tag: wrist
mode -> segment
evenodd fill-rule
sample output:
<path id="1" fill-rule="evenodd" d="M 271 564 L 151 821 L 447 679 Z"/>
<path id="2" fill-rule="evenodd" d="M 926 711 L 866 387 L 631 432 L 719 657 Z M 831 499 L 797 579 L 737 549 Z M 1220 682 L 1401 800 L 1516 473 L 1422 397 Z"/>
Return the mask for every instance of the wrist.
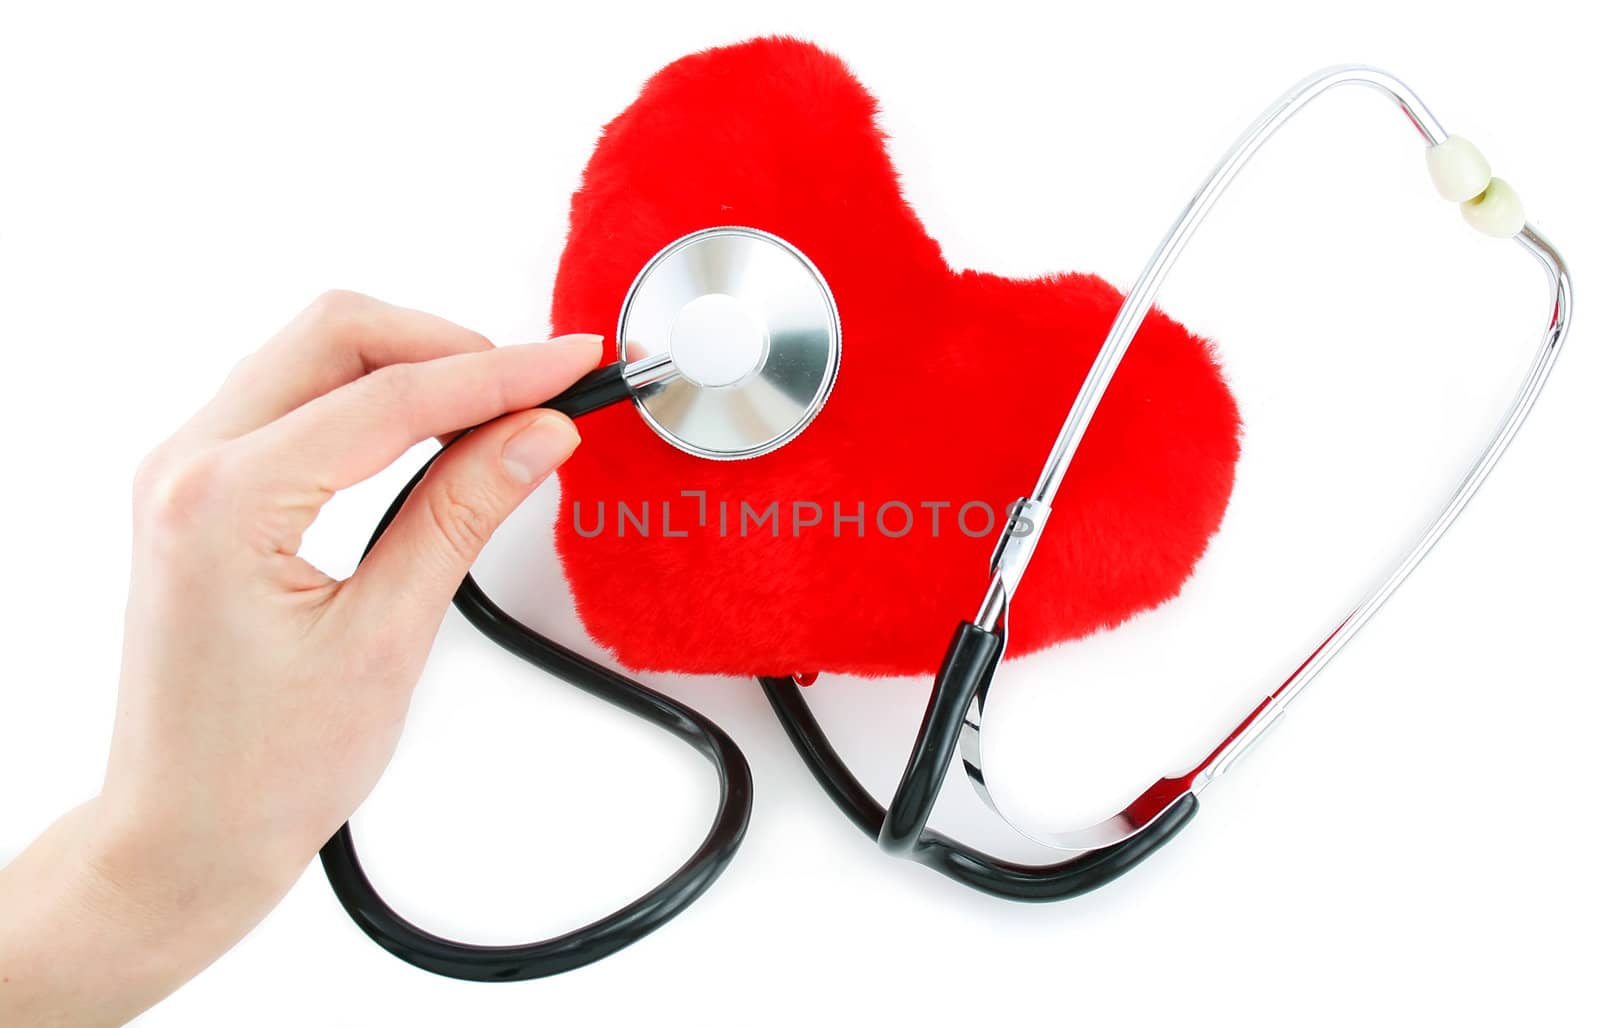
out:
<path id="1" fill-rule="evenodd" d="M 296 880 L 308 861 L 277 852 L 264 840 L 242 840 L 223 826 L 198 826 L 146 814 L 141 816 L 108 803 L 102 796 L 80 809 L 85 815 L 76 853 L 79 890 L 84 900 L 115 929 L 131 922 L 163 933 L 170 949 L 188 942 L 193 934 L 227 935 L 226 948 L 264 916 Z"/>
<path id="2" fill-rule="evenodd" d="M 120 1024 L 148 1008 L 212 962 L 252 928 L 292 884 L 297 872 L 238 859 L 194 840 L 166 833 L 156 821 L 133 825 L 96 798 L 64 816 L 0 874 L 0 964 L 6 971 L 0 993 L 0 1023 Z"/>

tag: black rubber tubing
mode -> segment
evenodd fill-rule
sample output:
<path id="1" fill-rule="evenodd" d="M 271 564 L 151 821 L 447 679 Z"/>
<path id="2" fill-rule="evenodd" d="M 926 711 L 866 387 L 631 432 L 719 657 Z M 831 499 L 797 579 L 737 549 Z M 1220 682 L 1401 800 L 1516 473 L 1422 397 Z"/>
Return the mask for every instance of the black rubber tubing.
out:
<path id="1" fill-rule="evenodd" d="M 1185 795 L 1138 834 L 1109 847 L 1048 865 L 1028 865 L 996 858 L 925 827 L 949 768 L 971 698 L 979 684 L 993 674 L 1001 652 L 999 636 L 962 621 L 949 645 L 903 775 L 887 810 L 877 803 L 836 752 L 803 697 L 801 687 L 794 678 L 763 677 L 759 679 L 772 707 L 805 764 L 839 809 L 885 852 L 910 859 L 970 888 L 1002 898 L 1041 902 L 1064 900 L 1098 888 L 1131 870 L 1172 838 L 1199 810 L 1194 794 Z"/>
<path id="2" fill-rule="evenodd" d="M 979 685 L 993 675 L 1002 649 L 1000 636 L 963 620 L 957 627 L 935 679 L 935 685 L 896 793 L 887 808 L 878 835 L 879 848 L 893 856 L 909 856 L 920 839 L 942 786 L 961 733 L 963 718 Z"/>
<path id="3" fill-rule="evenodd" d="M 331 887 L 350 918 L 377 944 L 411 965 L 448 977 L 482 982 L 530 980 L 573 970 L 620 950 L 662 926 L 693 903 L 724 871 L 742 843 L 752 811 L 753 781 L 748 761 L 727 733 L 701 714 L 532 631 L 496 605 L 468 575 L 453 597 L 456 608 L 486 637 L 527 662 L 665 730 L 691 746 L 712 764 L 719 777 L 719 802 L 710 830 L 695 852 L 672 875 L 639 898 L 595 922 L 550 939 L 522 945 L 486 946 L 452 941 L 426 931 L 398 914 L 380 897 L 360 865 L 348 822 L 326 843 L 319 854 Z M 599 368 L 545 405 L 574 417 L 628 398 L 619 364 Z M 392 503 L 371 537 L 363 557 L 371 550 L 440 455 L 469 432 L 445 445 L 416 473 Z"/>
<path id="4" fill-rule="evenodd" d="M 701 714 L 533 632 L 498 607 L 468 575 L 455 596 L 456 606 L 481 633 L 521 658 L 676 735 L 710 760 L 719 775 L 719 805 L 711 830 L 699 848 L 673 875 L 643 896 L 603 919 L 549 940 L 518 946 L 482 946 L 445 940 L 405 920 L 380 898 L 362 870 L 347 823 L 324 847 L 320 856 L 334 892 L 351 918 L 372 939 L 399 958 L 436 974 L 473 981 L 516 981 L 553 975 L 592 963 L 642 938 L 685 909 L 722 873 L 742 842 L 752 810 L 753 784 L 748 762 L 728 735 Z M 951 641 L 903 777 L 888 811 L 874 800 L 833 748 L 791 677 L 758 679 L 789 738 L 819 784 L 846 816 L 887 852 L 906 857 L 974 890 L 1008 899 L 1045 902 L 1077 896 L 1118 878 L 1154 853 L 1193 817 L 1199 806 L 1193 794 L 1183 797 L 1140 834 L 1111 847 L 1054 864 L 1028 865 L 992 857 L 925 827 L 953 753 L 968 702 L 981 677 L 992 674 L 999 653 L 998 638 L 964 621 Z M 598 368 L 545 405 L 574 417 L 629 398 L 619 364 Z M 397 496 L 368 543 L 369 552 L 437 458 L 436 453 Z"/>

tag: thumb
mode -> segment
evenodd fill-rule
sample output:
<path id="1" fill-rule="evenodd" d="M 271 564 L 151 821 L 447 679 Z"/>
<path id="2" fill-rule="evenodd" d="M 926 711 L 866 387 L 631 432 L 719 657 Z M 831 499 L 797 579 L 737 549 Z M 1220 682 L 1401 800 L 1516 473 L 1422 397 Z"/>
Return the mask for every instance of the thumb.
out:
<path id="1" fill-rule="evenodd" d="M 384 619 L 432 625 L 441 619 L 453 596 L 492 534 L 544 479 L 570 456 L 581 440 L 570 419 L 554 411 L 539 409 L 503 418 L 479 428 L 439 457 L 347 585 L 357 606 L 380 611 Z"/>

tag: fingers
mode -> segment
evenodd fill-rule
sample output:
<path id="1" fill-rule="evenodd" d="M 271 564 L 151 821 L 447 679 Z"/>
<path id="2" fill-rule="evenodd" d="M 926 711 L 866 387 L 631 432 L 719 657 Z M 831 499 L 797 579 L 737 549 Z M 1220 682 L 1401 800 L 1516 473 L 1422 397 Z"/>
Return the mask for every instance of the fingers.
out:
<path id="1" fill-rule="evenodd" d="M 235 368 L 215 398 L 193 419 L 187 428 L 215 440 L 232 439 L 272 422 L 309 401 L 385 366 L 429 361 L 452 355 L 488 351 L 492 346 L 485 337 L 436 316 L 388 304 L 354 292 L 331 291 L 318 298 L 265 345 Z"/>
<path id="2" fill-rule="evenodd" d="M 493 349 L 480 353 L 453 355 L 424 363 L 392 365 L 315 399 L 239 441 L 239 452 L 265 489 L 281 500 L 301 502 L 309 495 L 326 496 L 361 481 L 388 466 L 414 444 L 533 407 L 557 394 L 596 365 L 600 355 L 599 336 L 569 336 L 543 343 Z"/>
<path id="3" fill-rule="evenodd" d="M 454 593 L 490 537 L 512 511 L 578 446 L 579 436 L 571 421 L 555 411 L 536 410 L 509 416 L 475 431 L 438 459 L 353 577 L 341 587 L 337 601 L 357 622 L 371 618 L 392 621 L 403 632 L 417 631 L 428 642 Z"/>

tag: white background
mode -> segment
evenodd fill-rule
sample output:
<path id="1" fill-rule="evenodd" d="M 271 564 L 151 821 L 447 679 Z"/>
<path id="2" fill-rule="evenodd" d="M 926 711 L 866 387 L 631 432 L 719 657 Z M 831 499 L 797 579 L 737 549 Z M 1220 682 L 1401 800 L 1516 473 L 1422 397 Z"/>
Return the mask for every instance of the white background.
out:
<path id="1" fill-rule="evenodd" d="M 143 1020 L 148 1025 L 851 1023 L 871 1016 L 931 1024 L 1395 1020 L 1593 1023 L 1597 925 L 1593 797 L 1595 697 L 1596 338 L 1582 304 L 1596 263 L 1595 31 L 1587 5 L 1185 4 L 916 5 L 915 13 L 813 2 L 417 10 L 276 4 L 249 15 L 213 7 L 9 7 L 0 22 L 0 427 L 8 442 L 0 532 L 7 546 L 0 602 L 0 861 L 97 787 L 113 709 L 127 554 L 126 492 L 136 460 L 205 399 L 229 367 L 323 288 L 343 286 L 440 313 L 506 342 L 542 338 L 570 193 L 599 129 L 663 63 L 696 48 L 781 29 L 841 53 L 879 98 L 907 193 L 954 264 L 1018 275 L 1090 269 L 1125 287 L 1217 156 L 1269 100 L 1310 70 L 1344 60 L 1375 62 L 1407 79 L 1448 127 L 1476 140 L 1575 268 L 1578 327 L 1541 403 L 1494 477 L 1427 563 L 1168 848 L 1112 887 L 1062 905 L 1020 906 L 984 897 L 877 853 L 815 788 L 749 681 L 651 679 L 727 725 L 753 761 L 758 803 L 747 843 L 727 875 L 679 921 L 610 960 L 550 981 L 487 987 L 432 977 L 386 956 L 347 923 L 316 868 L 239 948 Z M 1161 300 L 1171 314 L 1218 340 L 1248 426 L 1238 488 L 1223 530 L 1180 598 L 1117 632 L 1006 667 L 992 712 L 992 773 L 1005 800 L 1046 829 L 1102 816 L 1159 774 L 1187 767 L 1293 666 L 1426 521 L 1495 419 L 1536 347 L 1547 294 L 1537 267 L 1515 246 L 1479 238 L 1430 192 L 1416 136 L 1376 94 L 1348 90 L 1322 100 L 1264 151 L 1195 242 Z M 505 658 L 453 617 L 445 624 L 397 760 L 355 824 L 375 879 L 401 909 L 433 929 L 491 943 L 555 934 L 624 902 L 673 868 L 703 832 L 714 794 L 704 763 L 669 739 Z M 823 682 L 809 692 L 846 754 L 880 793 L 893 781 L 926 697 L 926 681 Z M 569 641 L 582 638 L 548 549 L 549 494 L 519 513 L 482 562 L 483 579 L 515 613 Z M 337 500 L 307 544 L 323 568 L 346 572 L 403 467 Z M 1019 857 L 1041 857 L 993 827 L 962 781 L 952 780 L 935 823 Z"/>

